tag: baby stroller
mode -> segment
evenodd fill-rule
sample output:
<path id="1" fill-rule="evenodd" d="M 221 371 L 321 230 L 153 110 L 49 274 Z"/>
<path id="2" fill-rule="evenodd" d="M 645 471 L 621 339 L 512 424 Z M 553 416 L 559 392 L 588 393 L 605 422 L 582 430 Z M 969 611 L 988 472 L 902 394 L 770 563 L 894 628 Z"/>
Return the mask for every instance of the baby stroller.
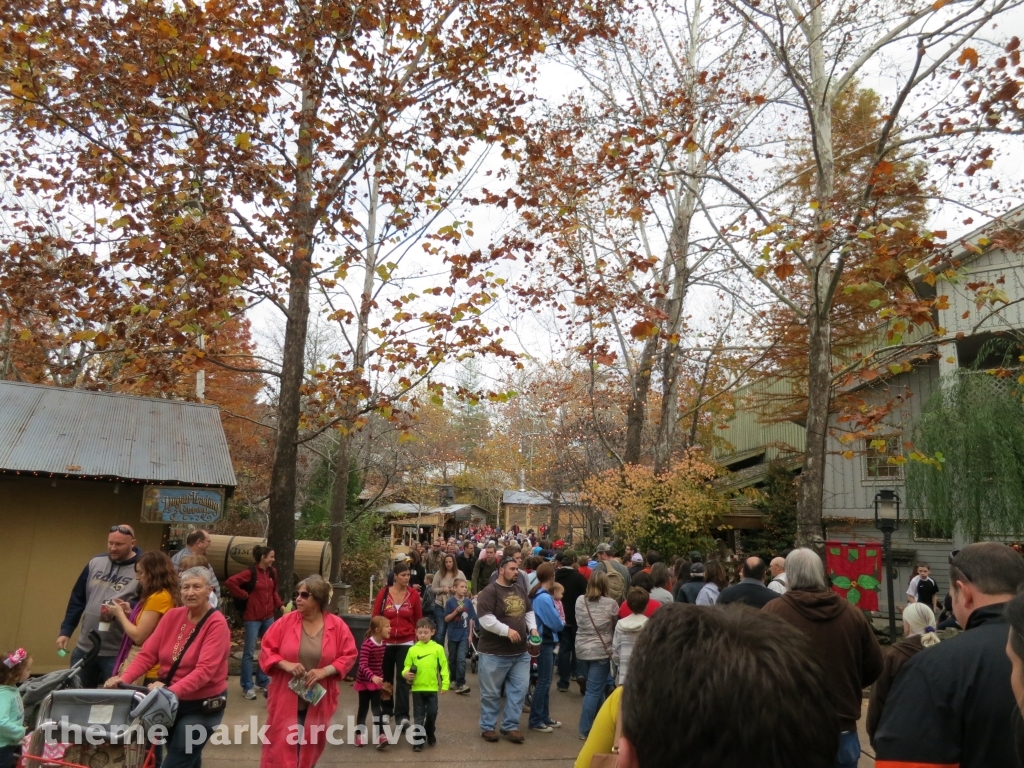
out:
<path id="1" fill-rule="evenodd" d="M 479 662 L 478 653 L 476 646 L 477 638 L 478 640 L 477 628 L 474 623 L 473 629 L 470 633 L 468 640 L 468 644 L 466 656 L 467 667 L 470 672 L 474 674 L 478 674 L 478 666 Z"/>
<path id="2" fill-rule="evenodd" d="M 78 674 L 84 665 L 99 652 L 100 636 L 93 631 L 89 637 L 92 647 L 86 657 L 67 670 L 62 670 L 28 681 L 21 687 L 26 713 L 25 725 L 30 731 L 20 762 L 21 768 L 49 768 L 55 766 L 70 768 L 155 768 L 157 745 L 150 740 L 154 726 L 162 726 L 165 737 L 177 715 L 177 698 L 167 689 L 150 691 L 146 688 L 123 685 L 118 689 L 81 689 Z"/>
<path id="3" fill-rule="evenodd" d="M 19 686 L 19 692 L 23 700 L 25 715 L 24 722 L 29 731 L 34 728 L 39 708 L 45 698 L 55 691 L 73 688 L 82 688 L 79 675 L 84 666 L 92 662 L 99 654 L 101 642 L 100 634 L 94 630 L 88 636 L 91 647 L 84 657 L 67 669 L 56 671 L 30 679 Z"/>
<path id="4" fill-rule="evenodd" d="M 37 724 L 28 741 L 20 762 L 21 768 L 50 768 L 54 766 L 69 768 L 155 768 L 157 744 L 149 739 L 154 725 L 165 726 L 162 735 L 166 735 L 176 716 L 178 700 L 166 689 L 151 691 L 133 686 L 122 686 L 121 690 L 97 689 L 68 689 L 55 691 L 45 699 L 39 709 Z"/>

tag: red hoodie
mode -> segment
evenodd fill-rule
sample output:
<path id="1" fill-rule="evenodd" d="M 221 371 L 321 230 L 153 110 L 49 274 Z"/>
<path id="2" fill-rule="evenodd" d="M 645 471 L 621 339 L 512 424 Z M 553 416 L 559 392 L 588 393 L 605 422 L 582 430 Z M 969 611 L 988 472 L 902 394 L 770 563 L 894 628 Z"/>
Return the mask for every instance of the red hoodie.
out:
<path id="1" fill-rule="evenodd" d="M 255 586 L 250 593 L 246 588 L 252 581 L 252 569 L 248 568 L 226 580 L 225 585 L 232 596 L 246 601 L 246 606 L 243 616 L 243 621 L 261 621 L 273 617 L 277 609 L 283 605 L 277 591 L 276 571 L 256 569 L 256 581 Z"/>
<path id="2" fill-rule="evenodd" d="M 422 606 L 420 597 L 415 589 L 409 588 L 404 602 L 396 606 L 393 599 L 390 595 L 390 588 L 385 587 L 378 594 L 374 602 L 372 616 L 383 616 L 389 620 L 391 627 L 391 633 L 386 642 L 387 645 L 399 645 L 415 642 L 415 624 L 422 616 Z"/>

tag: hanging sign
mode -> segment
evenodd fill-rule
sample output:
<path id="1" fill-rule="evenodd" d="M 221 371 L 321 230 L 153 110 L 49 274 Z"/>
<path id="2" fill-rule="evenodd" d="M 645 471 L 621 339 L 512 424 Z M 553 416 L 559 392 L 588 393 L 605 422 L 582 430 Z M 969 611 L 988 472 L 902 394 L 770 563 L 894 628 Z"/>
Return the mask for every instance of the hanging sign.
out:
<path id="1" fill-rule="evenodd" d="M 145 486 L 141 518 L 142 522 L 159 523 L 188 523 L 207 524 L 214 523 L 222 517 L 224 509 L 224 490 L 220 488 L 191 488 L 179 487 Z"/>
<path id="2" fill-rule="evenodd" d="M 862 610 L 875 611 L 879 610 L 879 591 L 882 569 L 880 544 L 828 541 L 826 545 L 826 560 L 830 585 L 831 589 Z"/>

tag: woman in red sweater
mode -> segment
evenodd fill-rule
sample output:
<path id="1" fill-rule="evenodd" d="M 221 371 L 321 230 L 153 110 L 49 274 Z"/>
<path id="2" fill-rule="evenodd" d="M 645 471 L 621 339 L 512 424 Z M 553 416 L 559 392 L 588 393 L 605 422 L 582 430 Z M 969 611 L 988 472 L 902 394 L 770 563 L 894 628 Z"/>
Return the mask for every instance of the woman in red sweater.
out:
<path id="1" fill-rule="evenodd" d="M 129 683 L 141 677 L 155 665 L 159 665 L 159 679 L 150 688 L 167 687 L 179 700 L 177 719 L 168 736 L 163 768 L 199 768 L 205 740 L 221 722 L 226 695 L 227 662 L 230 651 L 230 632 L 225 616 L 210 607 L 209 598 L 212 591 L 207 568 L 192 568 L 181 573 L 181 595 L 184 606 L 169 610 L 120 678 L 114 677 L 107 681 L 106 687 L 112 688 L 121 682 Z M 203 742 L 197 745 L 191 743 L 197 732 L 189 726 L 203 726 Z M 177 667 L 171 679 L 167 677 L 177 660 Z M 191 741 L 186 753 L 186 733 Z"/>
<path id="2" fill-rule="evenodd" d="M 276 612 L 283 605 L 278 593 L 278 576 L 274 566 L 275 552 L 268 547 L 256 546 L 253 550 L 255 565 L 227 579 L 225 585 L 232 596 L 245 602 L 245 609 L 242 617 L 244 626 L 244 640 L 240 674 L 240 683 L 246 699 L 252 700 L 257 697 L 253 685 L 253 659 L 257 640 L 263 637 L 273 623 Z M 266 695 L 270 679 L 258 666 L 256 684 Z"/>
<path id="3" fill-rule="evenodd" d="M 422 617 L 422 604 L 419 594 L 409 587 L 410 574 L 409 565 L 398 562 L 394 567 L 394 582 L 392 586 L 383 588 L 375 599 L 372 616 L 383 616 L 389 620 L 391 633 L 387 640 L 384 658 L 384 679 L 393 685 L 392 700 L 383 702 L 384 714 L 403 724 L 409 723 L 409 702 L 410 686 L 401 673 L 407 653 L 416 640 L 415 631 L 416 622 Z"/>

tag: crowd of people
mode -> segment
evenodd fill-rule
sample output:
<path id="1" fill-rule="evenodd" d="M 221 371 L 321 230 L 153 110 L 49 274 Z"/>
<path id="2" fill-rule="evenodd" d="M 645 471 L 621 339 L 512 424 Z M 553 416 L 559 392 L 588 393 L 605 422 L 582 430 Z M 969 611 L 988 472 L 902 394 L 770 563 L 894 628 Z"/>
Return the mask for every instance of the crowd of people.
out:
<path id="1" fill-rule="evenodd" d="M 903 638 L 884 649 L 864 612 L 829 588 L 822 560 L 812 549 L 797 549 L 771 560 L 692 552 L 669 559 L 604 542 L 585 555 L 535 534 L 472 531 L 418 546 L 395 558 L 387 583 L 374 598 L 369 629 L 359 648 L 345 622 L 330 612 L 331 586 L 317 575 L 300 582 L 283 617 L 273 550 L 256 547 L 253 566 L 224 582 L 245 626 L 240 684 L 245 699 L 266 695 L 267 719 L 261 765 L 313 768 L 327 744 L 322 738 L 288 739 L 288 733 L 323 733 L 338 710 L 341 679 L 353 669 L 359 723 L 366 731 L 351 743 L 386 748 L 385 728 L 420 726 L 413 750 L 436 745 L 442 693 L 467 694 L 467 655 L 477 663 L 481 738 L 526 743 L 521 722 L 528 708 L 527 732 L 547 735 L 563 725 L 550 716 L 550 695 L 578 685 L 583 698 L 577 729 L 583 743 L 575 766 L 588 768 L 610 754 L 622 768 L 654 768 L 685 761 L 685 765 L 856 766 L 862 752 L 857 730 L 869 686 L 866 727 L 879 766 L 1018 766 L 1024 756 L 1024 558 L 1003 543 L 976 543 L 950 554 L 949 630 L 937 626 L 938 591 L 927 564 L 921 563 L 902 612 Z M 222 720 L 226 703 L 230 631 L 205 552 L 210 536 L 194 531 L 173 559 L 161 552 L 140 552 L 129 525 L 109 529 L 106 554 L 89 560 L 73 590 L 56 645 L 63 654 L 75 629 L 80 633 L 71 661 L 86 659 L 88 631 L 104 628 L 99 654 L 81 670 L 86 687 L 138 684 L 175 694 L 178 710 L 162 759 L 162 766 L 200 768 L 203 743 L 185 745 L 186 728 L 202 725 L 209 734 Z M 29 676 L 32 660 L 18 648 L 0 658 L 0 768 L 14 766 L 25 731 L 16 685 Z M 255 647 L 263 642 L 254 672 Z"/>

